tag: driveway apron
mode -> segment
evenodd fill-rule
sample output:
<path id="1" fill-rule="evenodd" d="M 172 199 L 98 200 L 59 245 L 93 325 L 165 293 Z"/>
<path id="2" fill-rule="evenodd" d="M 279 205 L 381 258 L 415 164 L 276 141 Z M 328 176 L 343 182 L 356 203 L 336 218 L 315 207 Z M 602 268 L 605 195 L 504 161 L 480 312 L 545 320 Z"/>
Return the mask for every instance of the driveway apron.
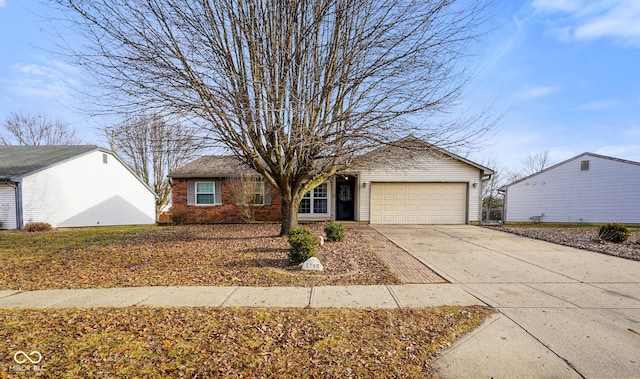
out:
<path id="1" fill-rule="evenodd" d="M 497 308 L 500 313 L 474 334 L 464 338 L 437 361 L 441 377 L 574 377 L 597 378 L 640 378 L 640 262 L 567 247 L 474 226 L 380 225 L 376 229 L 443 277 L 489 305 Z"/>

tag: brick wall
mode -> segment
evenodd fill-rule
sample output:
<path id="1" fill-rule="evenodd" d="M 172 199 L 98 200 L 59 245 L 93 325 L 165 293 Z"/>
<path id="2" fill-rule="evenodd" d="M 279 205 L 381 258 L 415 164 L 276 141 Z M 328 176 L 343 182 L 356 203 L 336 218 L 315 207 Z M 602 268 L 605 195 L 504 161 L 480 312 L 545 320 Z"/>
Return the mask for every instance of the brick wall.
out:
<path id="1" fill-rule="evenodd" d="M 172 190 L 172 206 L 171 210 L 173 221 L 177 222 L 200 223 L 240 223 L 248 221 L 242 211 L 234 202 L 231 186 L 228 181 L 224 179 L 214 179 L 222 181 L 221 198 L 222 205 L 187 205 L 187 179 L 180 179 L 174 178 Z M 255 221 L 278 222 L 281 218 L 281 206 L 280 199 L 277 192 L 273 186 L 269 186 L 271 189 L 271 206 L 255 206 Z M 193 178 L 188 181 L 210 181 L 213 179 L 203 179 Z"/>

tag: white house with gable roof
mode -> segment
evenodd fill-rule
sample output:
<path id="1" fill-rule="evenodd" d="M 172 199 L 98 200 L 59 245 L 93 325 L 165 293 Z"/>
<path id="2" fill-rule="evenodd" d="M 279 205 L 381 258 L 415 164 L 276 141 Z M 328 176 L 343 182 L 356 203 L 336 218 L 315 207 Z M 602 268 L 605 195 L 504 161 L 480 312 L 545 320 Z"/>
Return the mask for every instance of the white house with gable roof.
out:
<path id="1" fill-rule="evenodd" d="M 27 222 L 46 222 L 55 227 L 68 227 L 143 224 L 154 224 L 156 220 L 155 207 L 155 195 L 151 188 L 138 177 L 112 152 L 90 145 L 79 146 L 0 146 L 0 221 L 3 229 L 21 229 Z"/>
<path id="2" fill-rule="evenodd" d="M 505 196 L 503 220 L 507 222 L 597 223 L 614 222 L 633 224 L 640 224 L 640 163 L 586 152 L 527 177 L 505 186 L 501 190 Z"/>

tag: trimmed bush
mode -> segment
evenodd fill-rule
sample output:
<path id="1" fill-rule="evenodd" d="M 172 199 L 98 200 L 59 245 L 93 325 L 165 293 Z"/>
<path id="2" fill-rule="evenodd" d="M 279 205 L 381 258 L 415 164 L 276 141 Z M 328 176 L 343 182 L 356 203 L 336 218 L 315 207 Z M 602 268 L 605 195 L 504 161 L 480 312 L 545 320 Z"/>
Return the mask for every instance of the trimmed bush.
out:
<path id="1" fill-rule="evenodd" d="M 332 242 L 340 242 L 344 240 L 345 236 L 345 229 L 341 223 L 334 222 L 330 222 L 324 229 L 327 239 L 327 241 Z"/>
<path id="2" fill-rule="evenodd" d="M 620 243 L 626 241 L 629 235 L 629 231 L 625 225 L 618 223 L 610 223 L 603 225 L 599 228 L 598 235 L 602 240 L 608 241 L 616 243 Z"/>
<path id="3" fill-rule="evenodd" d="M 308 230 L 303 228 L 295 228 L 288 234 L 288 240 L 290 247 L 288 254 L 289 260 L 293 263 L 300 263 L 305 261 L 309 258 L 315 256 L 318 242 L 317 241 L 317 237 Z"/>
<path id="4" fill-rule="evenodd" d="M 52 230 L 52 226 L 48 223 L 40 222 L 29 222 L 23 227 L 24 231 L 29 232 L 43 232 Z"/>

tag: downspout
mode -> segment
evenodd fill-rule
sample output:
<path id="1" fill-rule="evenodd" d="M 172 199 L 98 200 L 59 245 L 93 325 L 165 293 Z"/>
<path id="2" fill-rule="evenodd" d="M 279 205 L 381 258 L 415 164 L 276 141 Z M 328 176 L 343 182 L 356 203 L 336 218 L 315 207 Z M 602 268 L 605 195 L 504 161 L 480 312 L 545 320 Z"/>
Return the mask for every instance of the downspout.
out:
<path id="1" fill-rule="evenodd" d="M 16 212 L 16 229 L 22 229 L 23 221 L 22 196 L 22 185 L 21 178 L 13 178 L 11 181 L 6 179 L 3 183 L 13 188 L 15 192 Z"/>

